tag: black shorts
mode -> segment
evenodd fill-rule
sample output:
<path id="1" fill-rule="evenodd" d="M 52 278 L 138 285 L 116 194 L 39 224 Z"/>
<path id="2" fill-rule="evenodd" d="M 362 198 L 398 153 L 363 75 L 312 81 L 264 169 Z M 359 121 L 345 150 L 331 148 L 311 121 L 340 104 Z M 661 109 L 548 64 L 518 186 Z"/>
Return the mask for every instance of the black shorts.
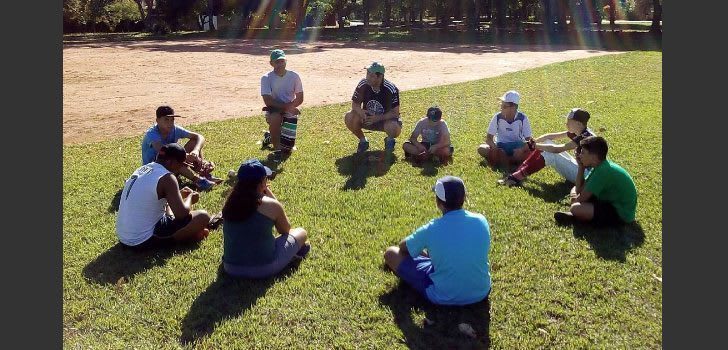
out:
<path id="1" fill-rule="evenodd" d="M 592 221 L 595 225 L 602 226 L 616 226 L 621 225 L 625 223 L 618 214 L 616 209 L 611 203 L 606 201 L 600 200 L 594 196 L 592 196 L 589 201 L 594 207 L 594 215 Z"/>
<path id="2" fill-rule="evenodd" d="M 425 148 L 429 150 L 429 149 L 432 145 L 430 142 L 422 141 L 419 143 L 422 144 Z M 454 148 L 451 144 L 449 147 L 449 152 L 451 156 L 454 152 Z M 409 141 L 404 142 L 407 143 L 413 144 Z"/>
<path id="3" fill-rule="evenodd" d="M 135 246 L 125 246 L 134 250 L 141 250 L 152 249 L 170 246 L 175 242 L 172 236 L 176 232 L 187 225 L 191 221 L 192 217 L 191 215 L 187 215 L 187 217 L 183 219 L 177 220 L 173 216 L 165 214 L 155 225 L 153 233 L 147 240 Z"/>
<path id="4" fill-rule="evenodd" d="M 369 125 L 362 125 L 362 128 L 365 129 L 375 131 L 384 131 L 384 127 L 385 123 L 391 120 L 392 120 L 396 121 L 399 125 L 401 128 L 403 124 L 401 117 L 399 117 L 395 119 L 385 120 Z"/>

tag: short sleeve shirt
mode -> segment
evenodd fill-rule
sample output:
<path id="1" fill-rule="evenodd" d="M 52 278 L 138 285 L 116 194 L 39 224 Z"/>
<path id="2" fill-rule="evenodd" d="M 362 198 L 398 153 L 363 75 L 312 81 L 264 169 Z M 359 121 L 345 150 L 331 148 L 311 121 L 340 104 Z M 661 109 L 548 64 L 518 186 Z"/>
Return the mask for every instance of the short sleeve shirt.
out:
<path id="1" fill-rule="evenodd" d="M 156 159 L 157 152 L 152 145 L 153 142 L 158 141 L 163 145 L 166 144 L 175 143 L 180 139 L 185 138 L 189 138 L 190 132 L 186 129 L 176 124 L 174 128 L 164 140 L 156 124 L 147 130 L 141 144 L 142 158 L 142 165 L 152 162 Z"/>
<path id="2" fill-rule="evenodd" d="M 359 103 L 363 103 L 363 108 L 368 114 L 375 115 L 380 115 L 388 112 L 399 105 L 399 92 L 396 86 L 384 78 L 380 91 L 376 92 L 367 84 L 366 79 L 362 79 L 357 86 L 352 97 L 352 101 Z"/>
<path id="3" fill-rule="evenodd" d="M 302 83 L 300 77 L 296 72 L 288 70 L 283 77 L 278 76 L 274 71 L 272 71 L 261 77 L 261 95 L 269 95 L 274 99 L 282 103 L 289 103 L 295 100 L 296 94 L 303 92 Z"/>
<path id="4" fill-rule="evenodd" d="M 417 123 L 413 132 L 416 136 L 421 136 L 423 142 L 427 142 L 431 144 L 436 144 L 440 142 L 441 138 L 444 133 L 449 131 L 447 124 L 444 120 L 440 121 L 433 126 L 431 126 L 428 118 L 422 118 Z"/>
<path id="5" fill-rule="evenodd" d="M 632 222 L 635 218 L 637 202 L 637 190 L 632 178 L 623 168 L 607 159 L 592 170 L 585 180 L 585 190 L 591 192 L 597 199 L 608 202 L 613 205 L 620 217 L 626 222 Z"/>
<path id="6" fill-rule="evenodd" d="M 486 297 L 490 291 L 491 285 L 488 256 L 490 247 L 490 234 L 489 223 L 483 215 L 462 209 L 448 212 L 441 217 L 432 220 L 404 239 L 411 257 L 417 257 L 425 248 L 429 253 L 434 271 L 430 276 L 433 284 L 427 287 L 426 292 L 428 298 L 435 303 L 447 305 L 463 305 L 480 301 Z"/>
<path id="7" fill-rule="evenodd" d="M 532 132 L 530 122 L 526 115 L 519 111 L 512 122 L 508 122 L 500 112 L 494 115 L 490 122 L 487 133 L 495 136 L 498 142 L 506 142 L 504 143 L 524 141 L 525 138 L 532 137 Z"/>

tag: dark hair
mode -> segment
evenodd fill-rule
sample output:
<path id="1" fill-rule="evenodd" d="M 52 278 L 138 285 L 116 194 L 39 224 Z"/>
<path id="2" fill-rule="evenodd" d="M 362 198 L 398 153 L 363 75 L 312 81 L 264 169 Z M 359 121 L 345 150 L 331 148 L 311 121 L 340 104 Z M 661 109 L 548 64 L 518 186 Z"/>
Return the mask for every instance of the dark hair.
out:
<path id="1" fill-rule="evenodd" d="M 241 221 L 245 220 L 254 214 L 261 202 L 261 198 L 257 188 L 263 180 L 263 178 L 255 180 L 239 180 L 233 188 L 227 198 L 222 211 L 222 215 L 225 220 L 236 221 Z"/>
<path id="2" fill-rule="evenodd" d="M 437 203 L 439 203 L 443 205 L 443 206 L 447 211 L 458 210 L 462 208 L 464 203 L 464 197 L 453 203 L 448 203 L 444 201 L 442 201 L 439 197 L 435 196 Z"/>
<path id="3" fill-rule="evenodd" d="M 601 161 L 605 160 L 608 152 L 608 143 L 603 137 L 599 136 L 591 136 L 582 140 L 580 143 L 582 150 L 587 150 L 588 152 L 596 154 Z"/>

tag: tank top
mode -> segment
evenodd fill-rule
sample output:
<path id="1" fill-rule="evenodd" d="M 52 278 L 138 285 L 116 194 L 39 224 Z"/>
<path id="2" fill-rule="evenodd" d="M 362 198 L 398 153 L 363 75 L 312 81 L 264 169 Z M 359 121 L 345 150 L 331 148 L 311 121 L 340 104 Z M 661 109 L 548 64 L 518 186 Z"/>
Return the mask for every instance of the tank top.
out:
<path id="1" fill-rule="evenodd" d="M 223 255 L 223 262 L 241 266 L 256 266 L 268 264 L 273 261 L 275 252 L 275 240 L 272 233 L 272 229 L 274 225 L 273 220 L 257 211 L 255 211 L 250 217 L 242 221 L 237 221 L 223 220 L 223 246 L 224 250 Z"/>
<path id="2" fill-rule="evenodd" d="M 152 236 L 156 224 L 165 213 L 167 199 L 158 199 L 157 185 L 160 178 L 170 172 L 162 165 L 154 161 L 138 168 L 125 183 L 121 195 L 116 224 L 116 233 L 121 243 L 131 246 L 141 244 Z"/>

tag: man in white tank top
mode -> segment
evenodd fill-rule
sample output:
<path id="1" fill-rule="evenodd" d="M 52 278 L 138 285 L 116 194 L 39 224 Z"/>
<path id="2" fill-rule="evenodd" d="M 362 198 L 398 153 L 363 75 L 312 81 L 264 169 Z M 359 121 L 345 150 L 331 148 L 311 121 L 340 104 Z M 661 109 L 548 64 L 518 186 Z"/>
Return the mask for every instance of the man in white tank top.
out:
<path id="1" fill-rule="evenodd" d="M 188 241 L 204 239 L 209 233 L 207 226 L 210 220 L 209 214 L 203 210 L 192 211 L 191 206 L 199 200 L 199 194 L 186 187 L 180 190 L 177 179 L 173 174 L 183 166 L 186 158 L 186 151 L 182 146 L 176 143 L 162 145 L 155 161 L 138 168 L 125 183 L 121 194 L 120 203 L 116 224 L 116 232 L 120 242 L 126 246 L 137 247 L 144 247 L 163 242 Z"/>

